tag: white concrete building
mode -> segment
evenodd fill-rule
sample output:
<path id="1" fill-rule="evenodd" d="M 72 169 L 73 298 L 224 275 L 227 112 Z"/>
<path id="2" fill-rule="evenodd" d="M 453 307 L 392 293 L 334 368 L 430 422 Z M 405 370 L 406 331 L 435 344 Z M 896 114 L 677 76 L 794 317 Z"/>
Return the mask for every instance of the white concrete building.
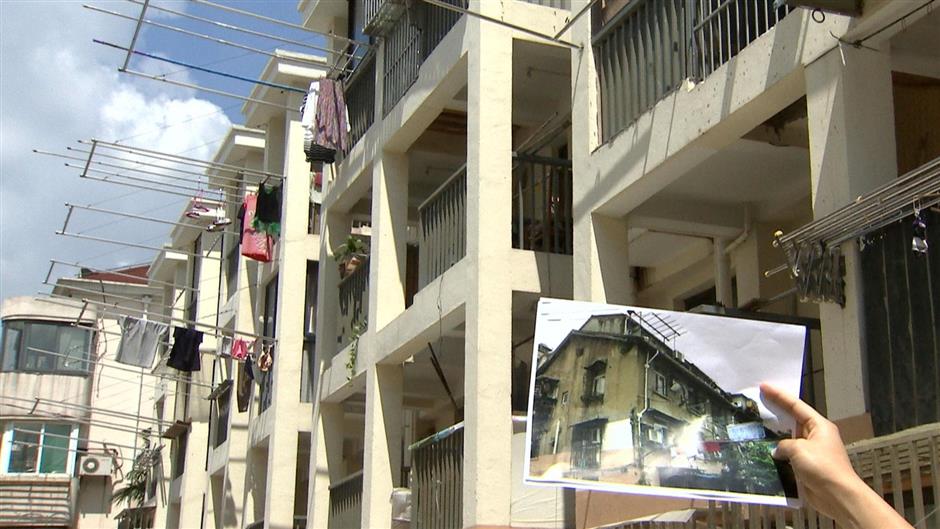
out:
<path id="1" fill-rule="evenodd" d="M 867 325 L 901 341 L 893 313 L 876 325 L 863 297 L 863 261 L 853 239 L 837 246 L 845 257 L 845 303 L 800 301 L 787 274 L 764 275 L 787 260 L 773 244 L 776 229 L 788 234 L 940 155 L 936 132 L 940 20 L 927 1 L 868 1 L 852 16 L 750 0 L 719 2 L 649 0 L 597 2 L 567 27 L 588 2 L 447 1 L 474 13 L 466 16 L 429 3 L 303 0 L 297 6 L 309 28 L 372 42 L 345 85 L 354 144 L 330 176 L 324 199 L 320 261 L 328 264 L 350 236 L 369 226 L 369 263 L 344 278 L 334 265 L 319 267 L 316 356 L 319 373 L 314 407 L 308 527 L 390 527 L 393 514 L 389 498 L 395 487 L 411 486 L 415 527 L 502 527 L 527 525 L 515 516 L 525 499 L 515 491 L 512 413 L 525 401 L 526 372 L 531 353 L 535 302 L 541 295 L 684 310 L 718 303 L 735 315 L 798 322 L 811 328 L 803 396 L 844 425 L 849 441 L 928 424 L 916 445 L 936 447 L 937 391 L 909 395 L 902 390 L 915 374 L 901 350 L 886 359 L 871 349 Z M 675 502 L 571 492 L 561 499 L 564 510 L 533 525 L 589 527 L 676 508 Z M 458 442 L 430 457 L 446 471 L 428 474 L 409 445 L 462 420 Z M 896 381 L 888 393 L 870 381 L 879 362 L 894 366 Z M 913 399 L 924 409 L 915 418 L 899 420 L 900 409 Z M 928 308 L 914 334 L 927 330 L 938 315 Z M 936 348 L 918 363 L 936 375 Z M 909 506 L 911 517 L 929 510 L 919 499 Z M 880 491 L 883 475 L 867 475 Z M 908 472 L 922 476 L 920 459 Z"/>
<path id="2" fill-rule="evenodd" d="M 33 527 L 110 528 L 151 524 L 155 513 L 159 476 L 154 472 L 141 490 L 141 502 L 112 501 L 112 493 L 131 485 L 130 471 L 139 460 L 144 467 L 144 438 L 155 446 L 159 443 L 158 430 L 161 424 L 150 412 L 153 392 L 162 383 L 144 370 L 115 361 L 120 335 L 119 316 L 137 316 L 162 302 L 162 292 L 148 285 L 146 265 L 108 271 L 83 269 L 77 277 L 63 277 L 54 286 L 51 297 L 21 297 L 4 300 L 2 308 L 2 370 L 0 380 L 0 527 Z"/>

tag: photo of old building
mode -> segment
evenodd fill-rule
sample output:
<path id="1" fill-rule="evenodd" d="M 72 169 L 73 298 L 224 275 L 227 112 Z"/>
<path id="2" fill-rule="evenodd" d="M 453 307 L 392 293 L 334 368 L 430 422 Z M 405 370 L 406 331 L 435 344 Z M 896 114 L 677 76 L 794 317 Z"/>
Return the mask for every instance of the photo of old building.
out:
<path id="1" fill-rule="evenodd" d="M 533 382 L 530 478 L 543 480 L 702 489 L 783 497 L 789 489 L 770 455 L 778 438 L 789 432 L 776 432 L 763 425 L 756 400 L 723 387 L 676 348 L 676 339 L 685 332 L 667 317 L 651 311 L 626 310 L 621 313 L 590 315 L 582 325 L 571 330 L 553 350 L 544 345 L 537 350 L 537 367 Z"/>

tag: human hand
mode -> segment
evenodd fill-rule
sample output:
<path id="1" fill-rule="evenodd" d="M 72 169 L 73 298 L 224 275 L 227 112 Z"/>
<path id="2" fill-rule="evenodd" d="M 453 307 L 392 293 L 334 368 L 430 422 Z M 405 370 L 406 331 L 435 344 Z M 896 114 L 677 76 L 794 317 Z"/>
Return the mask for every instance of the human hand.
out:
<path id="1" fill-rule="evenodd" d="M 762 397 L 793 417 L 796 423 L 795 438 L 780 441 L 774 455 L 776 459 L 789 460 L 801 489 L 801 496 L 818 511 L 845 526 L 862 529 L 896 527 L 911 527 L 904 520 L 858 477 L 849 459 L 837 427 L 806 403 L 774 386 L 765 383 L 760 386 Z"/>

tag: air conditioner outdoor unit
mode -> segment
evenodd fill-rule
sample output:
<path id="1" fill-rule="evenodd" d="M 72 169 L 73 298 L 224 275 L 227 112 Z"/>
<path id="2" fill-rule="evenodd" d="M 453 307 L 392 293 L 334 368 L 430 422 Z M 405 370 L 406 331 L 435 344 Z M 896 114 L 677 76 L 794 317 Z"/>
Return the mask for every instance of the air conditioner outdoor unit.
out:
<path id="1" fill-rule="evenodd" d="M 112 472 L 112 459 L 110 456 L 101 454 L 90 454 L 82 457 L 80 465 L 80 476 L 93 476 L 110 477 Z"/>

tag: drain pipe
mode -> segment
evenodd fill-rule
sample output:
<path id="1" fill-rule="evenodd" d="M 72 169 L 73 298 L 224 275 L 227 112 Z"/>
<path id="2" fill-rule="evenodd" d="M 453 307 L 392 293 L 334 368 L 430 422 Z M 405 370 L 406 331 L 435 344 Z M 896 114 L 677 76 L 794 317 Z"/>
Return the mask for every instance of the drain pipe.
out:
<path id="1" fill-rule="evenodd" d="M 636 426 L 637 438 L 635 439 L 634 446 L 636 453 L 635 457 L 640 473 L 641 482 L 646 482 L 643 448 L 643 439 L 641 426 L 643 417 L 650 407 L 649 384 L 648 385 L 650 367 L 653 360 L 661 353 L 658 348 L 654 354 L 645 362 L 644 369 L 644 407 L 636 417 Z"/>
<path id="2" fill-rule="evenodd" d="M 752 230 L 752 208 L 750 204 L 746 204 L 745 207 L 745 221 L 744 228 L 741 234 L 725 246 L 724 251 L 725 255 L 730 255 L 732 251 L 736 249 L 737 247 L 748 239 Z"/>

